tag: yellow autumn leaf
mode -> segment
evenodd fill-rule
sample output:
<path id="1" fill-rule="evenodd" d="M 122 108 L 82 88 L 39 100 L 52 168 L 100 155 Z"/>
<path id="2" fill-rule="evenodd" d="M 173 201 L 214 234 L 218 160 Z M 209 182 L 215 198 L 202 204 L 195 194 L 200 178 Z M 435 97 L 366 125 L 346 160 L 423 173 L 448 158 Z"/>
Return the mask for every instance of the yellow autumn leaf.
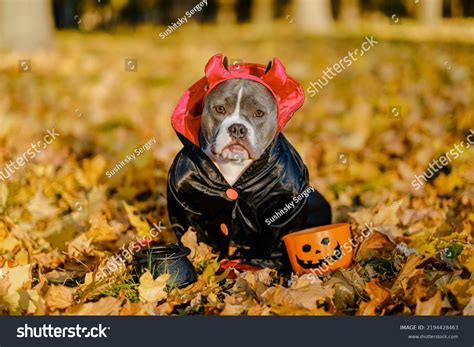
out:
<path id="1" fill-rule="evenodd" d="M 423 301 L 417 300 L 416 310 L 415 311 L 415 315 L 431 316 L 435 316 L 440 315 L 442 307 L 442 300 L 440 292 L 438 291 L 433 297 L 425 301 Z"/>
<path id="2" fill-rule="evenodd" d="M 471 277 L 474 273 L 474 247 L 471 245 L 466 245 L 461 253 L 456 259 L 461 265 L 466 267 L 469 271 L 471 273 Z"/>
<path id="3" fill-rule="evenodd" d="M 151 229 L 147 221 L 142 218 L 139 213 L 138 209 L 133 206 L 129 205 L 124 201 L 123 204 L 127 214 L 130 223 L 133 227 L 137 229 L 138 235 L 143 236 L 149 235 Z"/>
<path id="4" fill-rule="evenodd" d="M 2 181 L 1 183 L 0 181 L 0 212 L 2 212 L 6 209 L 8 198 L 8 193 L 9 193 L 7 184 L 6 183 Z"/>
<path id="5" fill-rule="evenodd" d="M 90 221 L 91 225 L 89 230 L 87 232 L 87 237 L 95 242 L 104 242 L 113 241 L 118 239 L 118 235 L 114 231 L 107 220 L 106 216 L 102 213 L 97 213 L 90 216 Z"/>
<path id="6" fill-rule="evenodd" d="M 411 234 L 410 239 L 409 246 L 416 249 L 419 253 L 428 257 L 434 256 L 438 253 L 439 243 L 439 239 L 435 238 L 431 238 L 435 230 L 430 230 L 428 229 L 412 235 Z"/>
<path id="7" fill-rule="evenodd" d="M 161 275 L 154 280 L 152 274 L 147 270 L 140 278 L 140 284 L 138 288 L 140 298 L 145 301 L 155 303 L 167 297 L 167 292 L 165 291 L 167 282 L 171 274 L 166 273 Z"/>
<path id="8" fill-rule="evenodd" d="M 39 188 L 33 198 L 29 202 L 26 206 L 28 210 L 31 214 L 34 220 L 39 220 L 44 218 L 53 219 L 57 218 L 58 212 L 59 214 L 59 210 L 54 204 L 54 199 L 50 197 L 46 197 L 43 192 L 42 188 Z"/>
<path id="9" fill-rule="evenodd" d="M 29 289 L 31 285 L 32 279 L 32 270 L 33 264 L 29 264 L 25 265 L 9 268 L 5 267 L 0 268 L 2 275 L 2 277 L 6 276 L 2 281 L 6 279 L 8 285 L 1 285 L 7 287 L 7 293 L 0 299 L 7 304 L 9 310 L 14 311 L 20 308 L 25 306 L 25 298 L 23 294 L 22 296 L 22 291 Z"/>
<path id="10" fill-rule="evenodd" d="M 470 279 L 460 279 L 450 283 L 446 285 L 446 288 L 450 290 L 460 305 L 465 306 L 468 304 L 470 299 L 474 296 L 474 280 Z"/>
<path id="11" fill-rule="evenodd" d="M 63 309 L 67 308 L 73 304 L 73 297 L 74 289 L 70 288 L 63 285 L 54 285 L 56 286 L 51 286 L 48 290 L 46 294 L 46 304 L 50 310 Z"/>
<path id="12" fill-rule="evenodd" d="M 104 172 L 107 164 L 105 159 L 100 155 L 98 155 L 93 158 L 84 160 L 82 169 L 78 169 L 75 173 L 75 176 L 80 185 L 88 189 L 92 188 L 98 184 L 100 178 Z"/>
<path id="13" fill-rule="evenodd" d="M 462 187 L 464 184 L 464 180 L 458 175 L 457 171 L 453 170 L 449 175 L 444 175 L 446 174 L 442 173 L 435 179 L 434 184 L 437 190 L 440 194 L 447 194 L 451 193 L 454 189 L 458 187 Z"/>

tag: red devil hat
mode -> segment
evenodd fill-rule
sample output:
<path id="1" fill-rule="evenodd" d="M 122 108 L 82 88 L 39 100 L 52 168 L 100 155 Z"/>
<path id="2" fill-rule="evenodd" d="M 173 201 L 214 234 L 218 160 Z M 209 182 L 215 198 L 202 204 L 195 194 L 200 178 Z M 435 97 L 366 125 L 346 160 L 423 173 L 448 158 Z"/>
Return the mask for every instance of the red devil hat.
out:
<path id="1" fill-rule="evenodd" d="M 223 60 L 223 55 L 219 53 L 213 56 L 208 62 L 205 68 L 205 76 L 189 87 L 179 101 L 172 115 L 172 126 L 179 133 L 183 135 L 197 146 L 199 146 L 199 133 L 201 116 L 203 109 L 203 100 L 208 93 L 219 84 L 227 80 L 237 78 L 251 79 L 264 85 L 273 95 L 278 105 L 278 112 L 277 117 L 278 121 L 277 134 L 279 133 L 291 117 L 295 111 L 301 107 L 304 101 L 304 92 L 300 84 L 294 79 L 286 74 L 285 68 L 279 59 L 275 58 L 268 66 L 257 64 L 248 63 L 227 65 Z"/>

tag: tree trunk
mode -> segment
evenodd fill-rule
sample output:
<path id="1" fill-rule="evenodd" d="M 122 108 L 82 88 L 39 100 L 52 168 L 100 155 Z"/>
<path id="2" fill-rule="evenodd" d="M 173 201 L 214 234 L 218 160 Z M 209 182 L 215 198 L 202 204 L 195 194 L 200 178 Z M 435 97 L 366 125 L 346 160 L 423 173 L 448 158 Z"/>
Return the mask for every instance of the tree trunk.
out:
<path id="1" fill-rule="evenodd" d="M 255 24 L 266 26 L 270 25 L 273 19 L 273 0 L 252 0 L 252 22 Z"/>
<path id="2" fill-rule="evenodd" d="M 53 42 L 53 30 L 54 26 L 52 14 L 52 5 L 50 0 L 0 0 L 0 48 L 9 50 L 20 51 L 32 51 L 38 49 L 42 49 L 51 47 Z"/>
<path id="3" fill-rule="evenodd" d="M 451 0 L 451 16 L 454 17 L 462 17 L 464 16 L 462 2 L 461 4 L 461 0 Z"/>
<path id="4" fill-rule="evenodd" d="M 236 23 L 237 20 L 235 8 L 235 0 L 218 0 L 218 7 L 217 20 L 218 24 L 224 24 L 224 25 L 228 24 L 232 24 Z"/>
<path id="5" fill-rule="evenodd" d="M 428 25 L 434 25 L 438 23 L 442 18 L 443 6 L 443 0 L 423 0 L 418 2 L 416 9 L 417 9 L 417 17 L 419 21 L 423 24 Z"/>
<path id="6" fill-rule="evenodd" d="M 360 4 L 359 0 L 345 0 L 341 2 L 341 4 L 340 21 L 345 24 L 350 26 L 355 24 L 359 22 L 360 20 Z"/>
<path id="7" fill-rule="evenodd" d="M 326 33 L 332 29 L 333 21 L 331 8 L 329 0 L 295 0 L 295 24 L 299 26 L 301 30 L 316 33 Z"/>

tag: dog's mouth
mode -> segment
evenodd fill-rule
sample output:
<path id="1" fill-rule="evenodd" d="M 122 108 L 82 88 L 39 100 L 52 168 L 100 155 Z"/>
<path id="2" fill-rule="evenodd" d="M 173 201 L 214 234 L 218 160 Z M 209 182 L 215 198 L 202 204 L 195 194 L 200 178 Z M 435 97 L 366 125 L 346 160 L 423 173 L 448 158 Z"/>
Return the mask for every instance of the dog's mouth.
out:
<path id="1" fill-rule="evenodd" d="M 246 160 L 251 158 L 250 151 L 247 146 L 247 145 L 241 142 L 233 141 L 224 147 L 219 155 L 225 159 L 239 161 Z"/>

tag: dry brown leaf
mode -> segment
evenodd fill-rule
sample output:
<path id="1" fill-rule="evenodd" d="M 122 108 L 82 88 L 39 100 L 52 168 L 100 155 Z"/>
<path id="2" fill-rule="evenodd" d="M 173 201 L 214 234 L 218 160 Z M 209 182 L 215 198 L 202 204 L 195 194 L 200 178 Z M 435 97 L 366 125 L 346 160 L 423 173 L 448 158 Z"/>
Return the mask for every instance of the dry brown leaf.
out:
<path id="1" fill-rule="evenodd" d="M 470 279 L 460 279 L 450 283 L 446 285 L 446 288 L 449 289 L 456 298 L 456 299 L 461 306 L 466 306 L 474 295 L 474 280 Z"/>
<path id="2" fill-rule="evenodd" d="M 406 290 L 408 282 L 411 278 L 421 271 L 415 268 L 420 265 L 423 261 L 423 257 L 415 254 L 411 254 L 407 259 L 406 262 L 403 266 L 398 275 L 391 289 L 393 293 L 397 293 L 400 290 Z"/>
<path id="3" fill-rule="evenodd" d="M 8 197 L 9 193 L 7 184 L 6 183 L 2 181 L 1 183 L 0 181 L 0 211 L 2 214 L 7 205 Z"/>
<path id="4" fill-rule="evenodd" d="M 121 300 L 108 296 L 110 297 L 105 297 L 96 302 L 90 302 L 88 303 L 75 305 L 70 307 L 66 310 L 66 314 L 71 315 L 103 315 L 101 316 L 110 315 L 118 315 L 120 310 L 121 304 Z"/>
<path id="5" fill-rule="evenodd" d="M 241 315 L 252 306 L 246 303 L 244 304 L 236 302 L 236 298 L 231 296 L 226 296 L 224 299 L 224 307 L 220 314 L 220 315 L 225 316 L 230 316 Z"/>
<path id="6" fill-rule="evenodd" d="M 51 269 L 53 270 L 57 268 L 66 261 L 66 256 L 59 251 L 58 249 L 54 249 L 53 251 L 46 253 L 42 253 L 34 255 L 33 257 L 41 268 L 46 268 Z"/>
<path id="7" fill-rule="evenodd" d="M 148 315 L 148 312 L 142 303 L 131 303 L 131 302 L 127 300 L 120 310 L 119 315 L 124 316 L 139 316 Z"/>
<path id="8" fill-rule="evenodd" d="M 415 315 L 421 315 L 425 316 L 429 315 L 434 316 L 440 315 L 442 307 L 443 302 L 442 299 L 440 292 L 438 291 L 433 297 L 428 300 L 424 301 L 417 300 L 416 310 L 415 311 Z"/>
<path id="9" fill-rule="evenodd" d="M 237 290 L 251 291 L 259 296 L 270 286 L 273 280 L 271 274 L 276 272 L 271 269 L 266 268 L 261 270 L 252 272 L 253 271 L 246 271 L 237 275 L 236 282 L 234 286 L 234 290 L 239 291 Z"/>
<path id="10" fill-rule="evenodd" d="M 118 235 L 114 231 L 114 230 L 110 225 L 104 213 L 96 213 L 91 215 L 89 221 L 91 225 L 89 229 L 86 234 L 88 238 L 94 242 L 107 242 L 114 241 L 118 239 Z"/>
<path id="11" fill-rule="evenodd" d="M 26 207 L 31 214 L 33 220 L 39 220 L 45 218 L 52 220 L 56 219 L 60 210 L 54 205 L 54 199 L 52 198 L 45 197 L 41 188 L 37 190 L 35 195 L 29 202 Z"/>
<path id="12" fill-rule="evenodd" d="M 257 304 L 259 305 L 254 305 L 249 308 L 247 312 L 247 315 L 250 316 L 270 316 L 272 311 L 271 307 L 265 305 Z"/>
<path id="13" fill-rule="evenodd" d="M 474 247 L 471 245 L 466 245 L 461 253 L 456 260 L 460 261 L 458 262 L 468 269 L 472 276 L 473 274 L 474 276 Z"/>
<path id="14" fill-rule="evenodd" d="M 471 297 L 471 298 L 468 304 L 464 309 L 463 311 L 463 315 L 468 316 L 474 316 L 474 297 Z"/>
<path id="15" fill-rule="evenodd" d="M 167 282 L 170 276 L 170 274 L 165 273 L 161 275 L 154 279 L 151 273 L 147 270 L 140 278 L 140 284 L 138 288 L 140 299 L 152 303 L 156 303 L 167 297 L 167 292 L 165 291 Z"/>
<path id="16" fill-rule="evenodd" d="M 330 312 L 326 312 L 323 308 L 309 309 L 304 308 L 300 306 L 290 305 L 286 305 L 282 306 L 272 306 L 270 309 L 271 313 L 282 316 L 328 316 L 332 314 Z"/>
<path id="17" fill-rule="evenodd" d="M 78 182 L 85 188 L 89 189 L 97 185 L 100 178 L 104 172 L 107 164 L 106 160 L 100 155 L 98 155 L 91 159 L 85 159 L 83 162 L 83 168 L 78 168 L 75 172 L 75 176 Z"/>
<path id="18" fill-rule="evenodd" d="M 424 284 L 424 275 L 420 272 L 419 272 L 411 278 L 408 282 L 408 289 L 404 299 L 408 300 L 412 304 L 416 304 L 420 300 L 424 299 L 428 294 L 428 288 Z"/>
<path id="19" fill-rule="evenodd" d="M 394 203 L 390 204 L 385 204 L 369 209 L 365 208 L 358 211 L 349 213 L 349 214 L 357 223 L 360 228 L 363 228 L 367 225 L 371 225 L 379 231 L 387 236 L 393 242 L 403 235 L 397 226 L 399 219 L 397 215 L 397 212 L 400 207 L 399 203 Z"/>
<path id="20" fill-rule="evenodd" d="M 8 235 L 8 236 L 1 240 L 0 241 L 0 252 L 2 253 L 6 253 L 13 252 L 18 248 L 19 248 L 21 244 L 19 240 L 16 238 L 10 235 Z"/>
<path id="21" fill-rule="evenodd" d="M 68 256 L 76 258 L 82 260 L 87 256 L 93 254 L 94 250 L 92 245 L 92 241 L 88 238 L 86 234 L 82 233 L 75 238 L 71 241 L 67 243 Z"/>
<path id="22" fill-rule="evenodd" d="M 198 263 L 202 261 L 210 259 L 212 256 L 212 251 L 211 247 L 203 243 L 199 243 L 197 240 L 197 232 L 190 228 L 186 232 L 182 237 L 181 240 L 184 246 L 190 248 L 191 252 L 189 256 L 193 263 Z"/>
<path id="23" fill-rule="evenodd" d="M 390 298 L 390 291 L 384 287 L 380 286 L 377 279 L 373 279 L 367 283 L 364 289 L 369 295 L 370 301 L 361 303 L 358 311 L 358 315 L 371 316 L 376 315 L 376 310 L 384 303 Z"/>
<path id="24" fill-rule="evenodd" d="M 143 236 L 147 236 L 150 234 L 150 230 L 151 228 L 147 221 L 142 218 L 139 211 L 136 207 L 129 205 L 124 201 L 123 203 L 128 219 L 130 223 L 137 231 L 138 235 Z"/>
<path id="25" fill-rule="evenodd" d="M 167 302 L 164 303 L 160 305 L 155 308 L 155 312 L 160 315 L 168 315 L 172 313 L 174 309 L 174 305 L 171 304 Z"/>
<path id="26" fill-rule="evenodd" d="M 25 265 L 29 263 L 30 263 L 29 254 L 27 250 L 23 248 L 15 254 L 15 264 L 18 265 Z"/>
<path id="27" fill-rule="evenodd" d="M 262 297 L 266 303 L 272 306 L 279 305 L 287 306 L 286 305 L 303 307 L 309 310 L 314 310 L 318 308 L 318 302 L 327 298 L 331 298 L 334 293 L 333 289 L 324 287 L 320 281 L 312 281 L 306 277 L 298 282 L 297 280 L 291 288 L 286 288 L 279 286 L 272 287 L 266 290 L 262 295 Z"/>
<path id="28" fill-rule="evenodd" d="M 394 248 L 394 244 L 390 241 L 388 237 L 376 231 L 374 231 L 370 237 L 364 240 L 358 249 L 355 255 L 355 259 L 358 261 L 369 258 L 381 258 L 390 253 Z"/>
<path id="29" fill-rule="evenodd" d="M 73 298 L 74 289 L 67 287 L 63 285 L 54 285 L 49 288 L 46 294 L 45 301 L 46 299 L 46 305 L 49 309 L 53 311 L 57 309 L 65 309 L 70 306 L 74 303 Z"/>
<path id="30" fill-rule="evenodd" d="M 8 289 L 10 286 L 7 270 L 0 268 L 0 298 L 8 294 Z"/>
<path id="31" fill-rule="evenodd" d="M 6 267 L 1 268 L 3 280 L 8 282 L 1 285 L 3 291 L 8 292 L 2 296 L 2 300 L 10 310 L 14 311 L 19 308 L 23 310 L 27 310 L 29 305 L 29 296 L 27 290 L 31 289 L 32 277 L 32 264 L 25 265 L 10 268 Z M 30 313 L 33 313 L 30 307 Z"/>

